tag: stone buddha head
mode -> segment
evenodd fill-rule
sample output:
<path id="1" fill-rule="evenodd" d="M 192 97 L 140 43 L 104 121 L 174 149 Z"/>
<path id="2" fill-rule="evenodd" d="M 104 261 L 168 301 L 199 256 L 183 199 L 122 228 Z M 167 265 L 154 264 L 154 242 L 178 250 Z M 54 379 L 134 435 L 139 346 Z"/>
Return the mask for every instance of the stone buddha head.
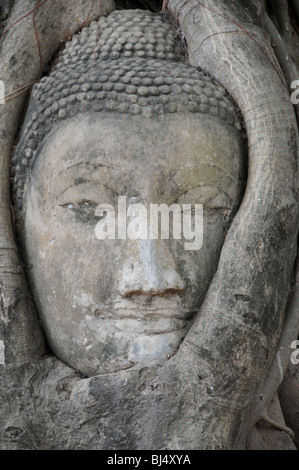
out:
<path id="1" fill-rule="evenodd" d="M 53 71 L 34 87 L 14 159 L 14 195 L 19 236 L 31 286 L 44 332 L 51 350 L 64 361 L 88 376 L 148 365 L 164 360 L 176 353 L 200 308 L 216 270 L 224 238 L 242 197 L 245 177 L 245 148 L 238 116 L 231 101 L 224 90 L 203 72 L 186 65 L 181 43 L 172 25 L 159 16 L 145 11 L 134 11 L 134 17 L 127 11 L 116 11 L 85 28 L 68 43 L 58 58 Z M 195 205 L 203 205 L 203 242 L 200 249 L 187 251 L 184 239 L 166 238 L 120 238 L 100 240 L 94 232 L 100 218 L 96 207 L 108 203 L 119 217 L 119 197 L 126 200 L 127 208 L 137 204 L 149 209 L 151 205 L 178 205 L 183 209 L 192 207 L 190 217 L 192 223 Z"/>

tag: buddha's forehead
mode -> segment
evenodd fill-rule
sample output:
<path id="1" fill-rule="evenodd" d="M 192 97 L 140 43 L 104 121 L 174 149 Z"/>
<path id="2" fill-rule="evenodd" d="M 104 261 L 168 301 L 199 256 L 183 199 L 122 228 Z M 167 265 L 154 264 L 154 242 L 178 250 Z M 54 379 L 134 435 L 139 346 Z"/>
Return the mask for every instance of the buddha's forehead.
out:
<path id="1" fill-rule="evenodd" d="M 223 190 L 234 193 L 239 183 L 243 165 L 243 146 L 238 132 L 215 117 L 198 114 L 175 114 L 149 118 L 128 115 L 125 119 L 117 113 L 87 113 L 78 115 L 75 119 L 66 120 L 52 132 L 39 153 L 33 168 L 33 180 L 39 181 L 42 187 L 54 186 L 58 180 L 79 180 L 86 177 L 95 181 L 109 180 L 120 184 L 125 174 L 130 182 L 149 184 L 164 178 L 165 185 L 172 186 L 204 184 Z"/>

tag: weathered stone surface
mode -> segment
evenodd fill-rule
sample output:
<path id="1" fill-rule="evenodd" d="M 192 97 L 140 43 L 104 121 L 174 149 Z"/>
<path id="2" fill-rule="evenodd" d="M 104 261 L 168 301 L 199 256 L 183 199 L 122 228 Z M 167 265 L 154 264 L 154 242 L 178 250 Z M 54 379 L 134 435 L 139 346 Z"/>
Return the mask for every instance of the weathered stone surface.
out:
<path id="1" fill-rule="evenodd" d="M 273 425 L 260 421 L 252 431 L 247 442 L 247 450 L 297 450 L 293 440 L 289 434 L 284 431 L 275 428 Z M 284 415 L 282 412 L 278 396 L 276 396 L 271 403 L 269 407 L 269 416 L 278 423 L 284 424 Z"/>
<path id="2" fill-rule="evenodd" d="M 46 337 L 54 353 L 66 362 L 88 376 L 122 370 L 169 358 L 177 351 L 199 310 L 217 266 L 222 245 L 230 223 L 239 205 L 243 191 L 246 161 L 245 146 L 240 132 L 241 126 L 232 104 L 225 96 L 225 91 L 203 73 L 174 61 L 180 55 L 181 45 L 172 26 L 160 17 L 144 11 L 136 11 L 133 23 L 131 12 L 117 11 L 87 27 L 67 45 L 55 66 L 55 71 L 35 86 L 14 159 L 15 175 L 13 188 L 17 206 L 23 210 L 15 214 L 20 221 L 19 231 L 32 289 Z M 97 206 L 108 203 L 118 213 L 118 196 L 125 198 L 126 207 L 142 203 L 146 212 L 154 204 L 179 205 L 180 229 L 184 204 L 202 204 L 204 208 L 204 243 L 202 249 L 199 238 L 188 244 L 183 232 L 178 240 L 98 240 L 95 231 Z M 145 217 L 147 224 L 152 230 L 150 212 Z M 131 213 L 131 225 L 138 214 Z M 103 44 L 107 44 L 104 56 L 101 52 Z M 174 226 L 169 238 L 176 237 Z M 141 237 L 151 238 L 149 232 Z"/>
<path id="3" fill-rule="evenodd" d="M 217 266 L 222 245 L 230 222 L 240 202 L 244 183 L 245 155 L 242 139 L 236 130 L 216 117 L 190 113 L 172 114 L 151 118 L 120 115 L 116 113 L 89 113 L 66 120 L 44 143 L 27 180 L 23 211 L 24 224 L 21 228 L 32 289 L 46 336 L 54 352 L 66 362 L 87 375 L 119 371 L 138 365 L 141 369 L 148 361 L 165 359 L 175 353 L 199 310 Z M 169 239 L 150 239 L 150 229 L 155 230 L 156 223 L 150 211 L 154 204 L 171 206 L 177 203 L 179 222 L 166 221 L 169 232 Z M 203 204 L 203 247 L 200 240 L 202 229 L 194 215 L 190 216 L 197 232 L 195 240 L 186 240 L 182 216 L 187 217 L 188 206 L 184 212 L 184 204 L 190 204 L 189 211 L 195 210 L 195 204 Z M 100 240 L 96 237 L 97 207 L 102 204 L 109 204 L 113 211 L 101 223 L 114 225 L 112 239 Z M 127 220 L 124 224 L 126 240 L 118 240 L 119 195 L 123 198 Z M 180 239 L 173 241 L 175 222 L 180 230 Z M 147 232 L 141 234 L 141 227 L 136 231 L 136 216 Z M 131 239 L 130 230 L 143 239 Z"/>
<path id="4" fill-rule="evenodd" d="M 249 138 L 249 170 L 245 196 L 224 242 L 216 271 L 198 315 L 179 349 L 168 360 L 107 374 L 105 373 L 88 378 L 45 350 L 34 314 L 34 308 L 26 289 L 12 231 L 8 182 L 8 160 L 24 103 L 22 97 L 6 107 L 0 117 L 1 129 L 0 176 L 6 184 L 0 186 L 1 309 L 0 380 L 1 407 L 0 416 L 0 448 L 7 449 L 198 449 L 244 448 L 249 429 L 262 415 L 253 413 L 256 398 L 262 393 L 265 381 L 285 319 L 295 256 L 298 226 L 297 125 L 290 101 L 279 76 L 256 43 L 266 36 L 262 24 L 262 5 L 259 1 L 245 2 L 206 0 L 204 7 L 199 2 L 170 0 L 168 8 L 179 21 L 187 40 L 192 64 L 201 67 L 223 84 L 241 108 Z M 22 59 L 22 42 L 28 45 L 35 37 L 30 16 L 24 22 L 26 34 L 16 36 L 13 29 L 7 36 L 6 48 L 2 48 L 0 62 L 4 75 L 12 87 L 37 79 L 41 61 L 30 46 Z M 36 14 L 37 29 L 40 33 L 42 59 L 50 57 L 57 44 L 80 26 L 81 8 L 87 8 L 96 19 L 101 12 L 89 8 L 98 2 L 72 2 L 65 17 L 60 2 L 48 1 L 44 5 L 54 5 L 61 14 L 57 19 L 52 12 L 50 24 L 42 32 L 39 26 L 45 24 L 45 11 Z M 91 127 L 96 126 L 104 108 L 92 111 L 92 106 L 76 110 L 72 101 L 65 103 L 61 88 L 56 107 L 51 95 L 51 115 L 45 116 L 53 125 L 49 144 L 56 139 L 57 155 L 63 145 L 55 126 L 62 123 L 62 131 L 75 121 L 75 113 L 80 121 L 80 131 L 93 133 L 91 149 L 101 147 Z M 156 87 L 163 87 L 162 98 L 167 100 L 169 83 L 151 85 L 139 83 L 143 76 L 129 77 L 129 83 L 118 83 L 118 90 L 111 89 L 112 80 L 100 82 L 108 89 L 94 90 L 95 80 L 83 81 L 78 90 L 83 102 L 95 102 L 94 93 L 122 93 L 128 84 L 128 94 L 141 100 L 140 106 L 147 106 L 146 86 L 151 87 L 152 96 L 156 96 Z M 205 131 L 206 151 L 222 143 L 214 140 L 216 133 L 223 140 L 233 131 L 238 145 L 237 131 L 216 118 L 215 106 L 209 115 L 191 114 L 186 128 L 195 141 L 185 144 L 186 149 L 197 145 L 191 121 Z M 175 114 L 170 112 L 158 117 L 123 115 L 129 118 L 125 125 L 130 136 L 130 123 L 135 122 L 144 141 L 148 138 L 142 126 L 144 118 L 161 125 L 159 129 L 153 128 L 152 139 L 166 128 L 175 124 L 177 134 L 183 130 L 175 121 Z M 26 146 L 15 183 L 23 190 L 21 178 L 32 166 L 36 142 L 31 138 L 33 147 Z M 143 165 L 149 171 L 150 157 L 158 157 L 164 136 L 153 145 L 155 151 Z M 216 181 L 227 192 L 238 188 L 217 175 Z M 72 207 L 59 207 L 76 220 L 83 212 Z M 36 239 L 42 249 L 55 247 L 55 241 Z M 28 208 L 36 180 L 28 181 Z M 20 65 L 20 58 L 33 67 L 13 67 L 14 59 Z M 192 263 L 186 262 L 173 271 L 179 274 Z M 143 266 L 139 272 L 139 284 L 147 278 Z M 181 288 L 179 277 L 171 276 L 177 290 Z M 214 129 L 213 140 L 209 138 L 206 122 Z M 71 264 L 75 259 L 74 250 L 66 250 Z M 265 398 L 266 405 L 275 391 L 275 384 Z M 89 51 L 85 63 L 92 63 L 92 55 L 97 51 Z M 134 159 L 128 158 L 125 165 L 127 174 Z M 241 24 L 250 34 L 237 34 Z M 209 100 L 215 98 L 206 90 L 201 94 Z M 180 92 L 190 96 L 189 83 Z M 126 288 L 124 276 L 120 276 L 121 291 Z M 16 57 L 12 59 L 11 44 L 15 45 Z M 107 13 L 112 5 L 108 2 L 103 2 Z M 48 213 L 58 217 L 58 207 Z M 210 195 L 208 187 L 201 195 L 206 198 Z M 62 293 L 64 279 L 56 286 Z M 234 32 L 226 17 L 234 20 Z M 84 273 L 74 288 L 80 288 Z M 173 181 L 176 176 L 172 174 L 164 180 Z M 91 122 L 85 125 L 86 111 Z M 72 139 L 76 148 L 77 131 Z M 74 240 L 73 247 L 83 250 Z M 42 194 L 42 180 L 37 190 Z M 215 240 L 216 234 L 210 237 L 211 245 Z M 26 0 L 21 5 L 35 4 Z M 133 245 L 131 255 L 135 256 L 136 251 Z M 37 159 L 36 170 L 42 160 Z M 163 255 L 159 260 L 171 259 Z"/>

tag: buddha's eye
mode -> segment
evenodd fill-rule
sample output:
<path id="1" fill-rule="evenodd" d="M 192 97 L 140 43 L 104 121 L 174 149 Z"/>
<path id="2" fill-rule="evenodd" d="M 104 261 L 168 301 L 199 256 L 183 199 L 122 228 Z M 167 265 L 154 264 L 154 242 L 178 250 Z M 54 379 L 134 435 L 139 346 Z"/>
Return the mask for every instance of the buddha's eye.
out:
<path id="1" fill-rule="evenodd" d="M 99 219 L 99 217 L 95 215 L 96 209 L 98 205 L 96 202 L 86 200 L 76 203 L 74 203 L 70 202 L 59 206 L 74 213 L 76 219 L 82 222 L 91 224 L 95 224 Z"/>

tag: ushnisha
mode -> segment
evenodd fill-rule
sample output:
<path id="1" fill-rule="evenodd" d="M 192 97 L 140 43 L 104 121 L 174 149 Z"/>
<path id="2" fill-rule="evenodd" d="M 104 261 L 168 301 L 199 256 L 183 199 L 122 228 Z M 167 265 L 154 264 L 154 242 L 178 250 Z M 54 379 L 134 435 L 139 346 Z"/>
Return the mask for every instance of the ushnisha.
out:
<path id="1" fill-rule="evenodd" d="M 201 113 L 216 116 L 241 130 L 242 126 L 233 104 L 226 95 L 226 91 L 203 72 L 191 67 L 186 67 L 183 44 L 176 36 L 176 29 L 162 17 L 146 11 L 134 10 L 134 17 L 127 11 L 116 11 L 85 28 L 69 42 L 59 56 L 57 62 L 49 76 L 45 76 L 34 86 L 21 136 L 13 158 L 13 193 L 16 206 L 21 210 L 26 179 L 34 162 L 45 135 L 48 135 L 58 122 L 86 111 L 128 113 L 132 115 L 142 115 L 149 118 L 169 113 Z"/>

